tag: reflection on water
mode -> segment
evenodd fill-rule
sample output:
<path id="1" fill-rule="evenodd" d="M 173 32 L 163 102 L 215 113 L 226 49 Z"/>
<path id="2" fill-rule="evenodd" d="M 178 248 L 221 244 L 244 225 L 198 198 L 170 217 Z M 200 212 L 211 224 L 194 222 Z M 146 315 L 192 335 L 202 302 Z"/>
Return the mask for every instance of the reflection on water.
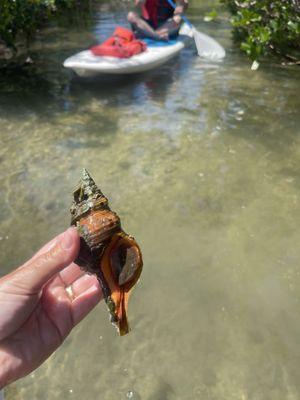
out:
<path id="1" fill-rule="evenodd" d="M 0 76 L 1 189 L 0 226 L 1 265 L 3 274 L 25 260 L 42 244 L 70 224 L 68 211 L 72 190 L 83 166 L 88 168 L 123 219 L 124 228 L 136 236 L 144 252 L 145 269 L 140 283 L 132 297 L 129 312 L 133 331 L 126 337 L 119 339 L 108 322 L 105 306 L 101 305 L 76 329 L 58 352 L 35 373 L 7 388 L 7 399 L 75 399 L 216 400 L 267 400 L 298 399 L 300 395 L 299 374 L 300 351 L 299 346 L 300 322 L 299 314 L 300 264 L 299 162 L 300 150 L 299 127 L 299 69 L 270 65 L 253 72 L 244 57 L 232 47 L 229 27 L 226 22 L 206 24 L 200 18 L 203 8 L 193 7 L 193 21 L 199 28 L 216 37 L 227 48 L 228 56 L 222 64 L 209 64 L 194 56 L 192 48 L 184 50 L 181 55 L 157 71 L 142 75 L 119 78 L 106 77 L 92 81 L 81 82 L 60 66 L 65 57 L 87 46 L 111 32 L 113 21 L 122 22 L 126 12 L 112 10 L 105 4 L 106 10 L 95 14 L 89 28 L 67 29 L 49 28 L 37 41 L 32 52 L 33 64 Z"/>

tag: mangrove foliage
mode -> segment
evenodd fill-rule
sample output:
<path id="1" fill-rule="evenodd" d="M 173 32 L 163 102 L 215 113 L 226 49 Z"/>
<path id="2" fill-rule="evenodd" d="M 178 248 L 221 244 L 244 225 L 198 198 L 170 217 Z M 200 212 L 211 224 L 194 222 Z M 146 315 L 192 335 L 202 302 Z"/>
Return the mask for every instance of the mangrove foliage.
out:
<path id="1" fill-rule="evenodd" d="M 228 8 L 232 14 L 231 22 L 233 26 L 234 37 L 240 44 L 242 50 L 253 60 L 258 60 L 262 57 L 271 53 L 276 53 L 282 58 L 286 58 L 295 63 L 299 63 L 300 37 L 300 0 L 294 0 L 221 0 Z"/>
<path id="2" fill-rule="evenodd" d="M 71 10 L 75 7 L 86 7 L 88 1 L 81 0 L 4 0 L 0 0 L 0 42 L 1 44 L 11 48 L 15 48 L 18 39 L 27 40 L 31 38 L 39 27 L 41 26 L 52 17 L 67 10 Z"/>

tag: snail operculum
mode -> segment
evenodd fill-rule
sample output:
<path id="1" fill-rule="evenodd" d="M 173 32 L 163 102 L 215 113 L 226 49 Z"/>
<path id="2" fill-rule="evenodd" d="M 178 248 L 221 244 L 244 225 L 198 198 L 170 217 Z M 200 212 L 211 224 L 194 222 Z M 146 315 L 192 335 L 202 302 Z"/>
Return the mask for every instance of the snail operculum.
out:
<path id="1" fill-rule="evenodd" d="M 135 240 L 121 229 L 120 219 L 116 213 L 110 210 L 107 199 L 96 185 L 86 170 L 84 170 L 82 176 L 81 182 L 74 192 L 74 201 L 71 207 L 72 224 L 76 226 L 81 238 L 81 245 L 78 258 L 75 262 L 89 271 L 96 274 L 101 285 L 102 289 L 111 317 L 111 322 L 116 325 L 121 335 L 125 334 L 129 331 L 126 314 L 129 295 L 131 289 L 137 281 L 140 275 L 142 268 L 142 256 L 139 248 Z"/>

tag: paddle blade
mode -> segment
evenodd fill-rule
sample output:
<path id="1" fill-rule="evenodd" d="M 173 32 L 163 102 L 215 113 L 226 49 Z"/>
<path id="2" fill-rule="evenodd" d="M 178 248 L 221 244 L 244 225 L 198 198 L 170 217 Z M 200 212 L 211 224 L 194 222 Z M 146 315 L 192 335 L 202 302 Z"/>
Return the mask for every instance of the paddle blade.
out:
<path id="1" fill-rule="evenodd" d="M 210 37 L 205 34 L 198 31 L 194 28 L 193 31 L 193 35 L 195 42 L 197 50 L 199 56 L 214 61 L 220 60 L 224 58 L 226 53 L 224 49 L 217 41 Z"/>

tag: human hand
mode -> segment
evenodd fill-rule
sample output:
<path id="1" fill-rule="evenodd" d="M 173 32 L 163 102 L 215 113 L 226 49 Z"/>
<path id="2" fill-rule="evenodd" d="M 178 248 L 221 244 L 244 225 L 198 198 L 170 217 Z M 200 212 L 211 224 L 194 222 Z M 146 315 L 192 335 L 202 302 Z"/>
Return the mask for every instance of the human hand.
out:
<path id="1" fill-rule="evenodd" d="M 169 30 L 166 28 L 160 28 L 162 29 L 157 29 L 155 32 L 161 40 L 167 40 L 165 41 L 169 40 Z"/>
<path id="2" fill-rule="evenodd" d="M 181 15 L 174 15 L 173 18 L 173 20 L 176 25 L 180 25 L 182 20 L 182 19 Z"/>
<path id="3" fill-rule="evenodd" d="M 184 6 L 183 5 L 180 5 L 176 6 L 176 7 L 174 11 L 174 15 L 178 15 L 183 14 L 184 10 Z"/>
<path id="4" fill-rule="evenodd" d="M 103 296 L 96 277 L 85 273 L 73 262 L 79 252 L 79 237 L 75 228 L 70 228 L 52 240 L 27 262 L 16 270 L 0 279 L 0 389 L 12 382 L 28 374 L 35 369 L 44 361 L 59 347 L 75 325 L 79 323 L 94 307 Z"/>

